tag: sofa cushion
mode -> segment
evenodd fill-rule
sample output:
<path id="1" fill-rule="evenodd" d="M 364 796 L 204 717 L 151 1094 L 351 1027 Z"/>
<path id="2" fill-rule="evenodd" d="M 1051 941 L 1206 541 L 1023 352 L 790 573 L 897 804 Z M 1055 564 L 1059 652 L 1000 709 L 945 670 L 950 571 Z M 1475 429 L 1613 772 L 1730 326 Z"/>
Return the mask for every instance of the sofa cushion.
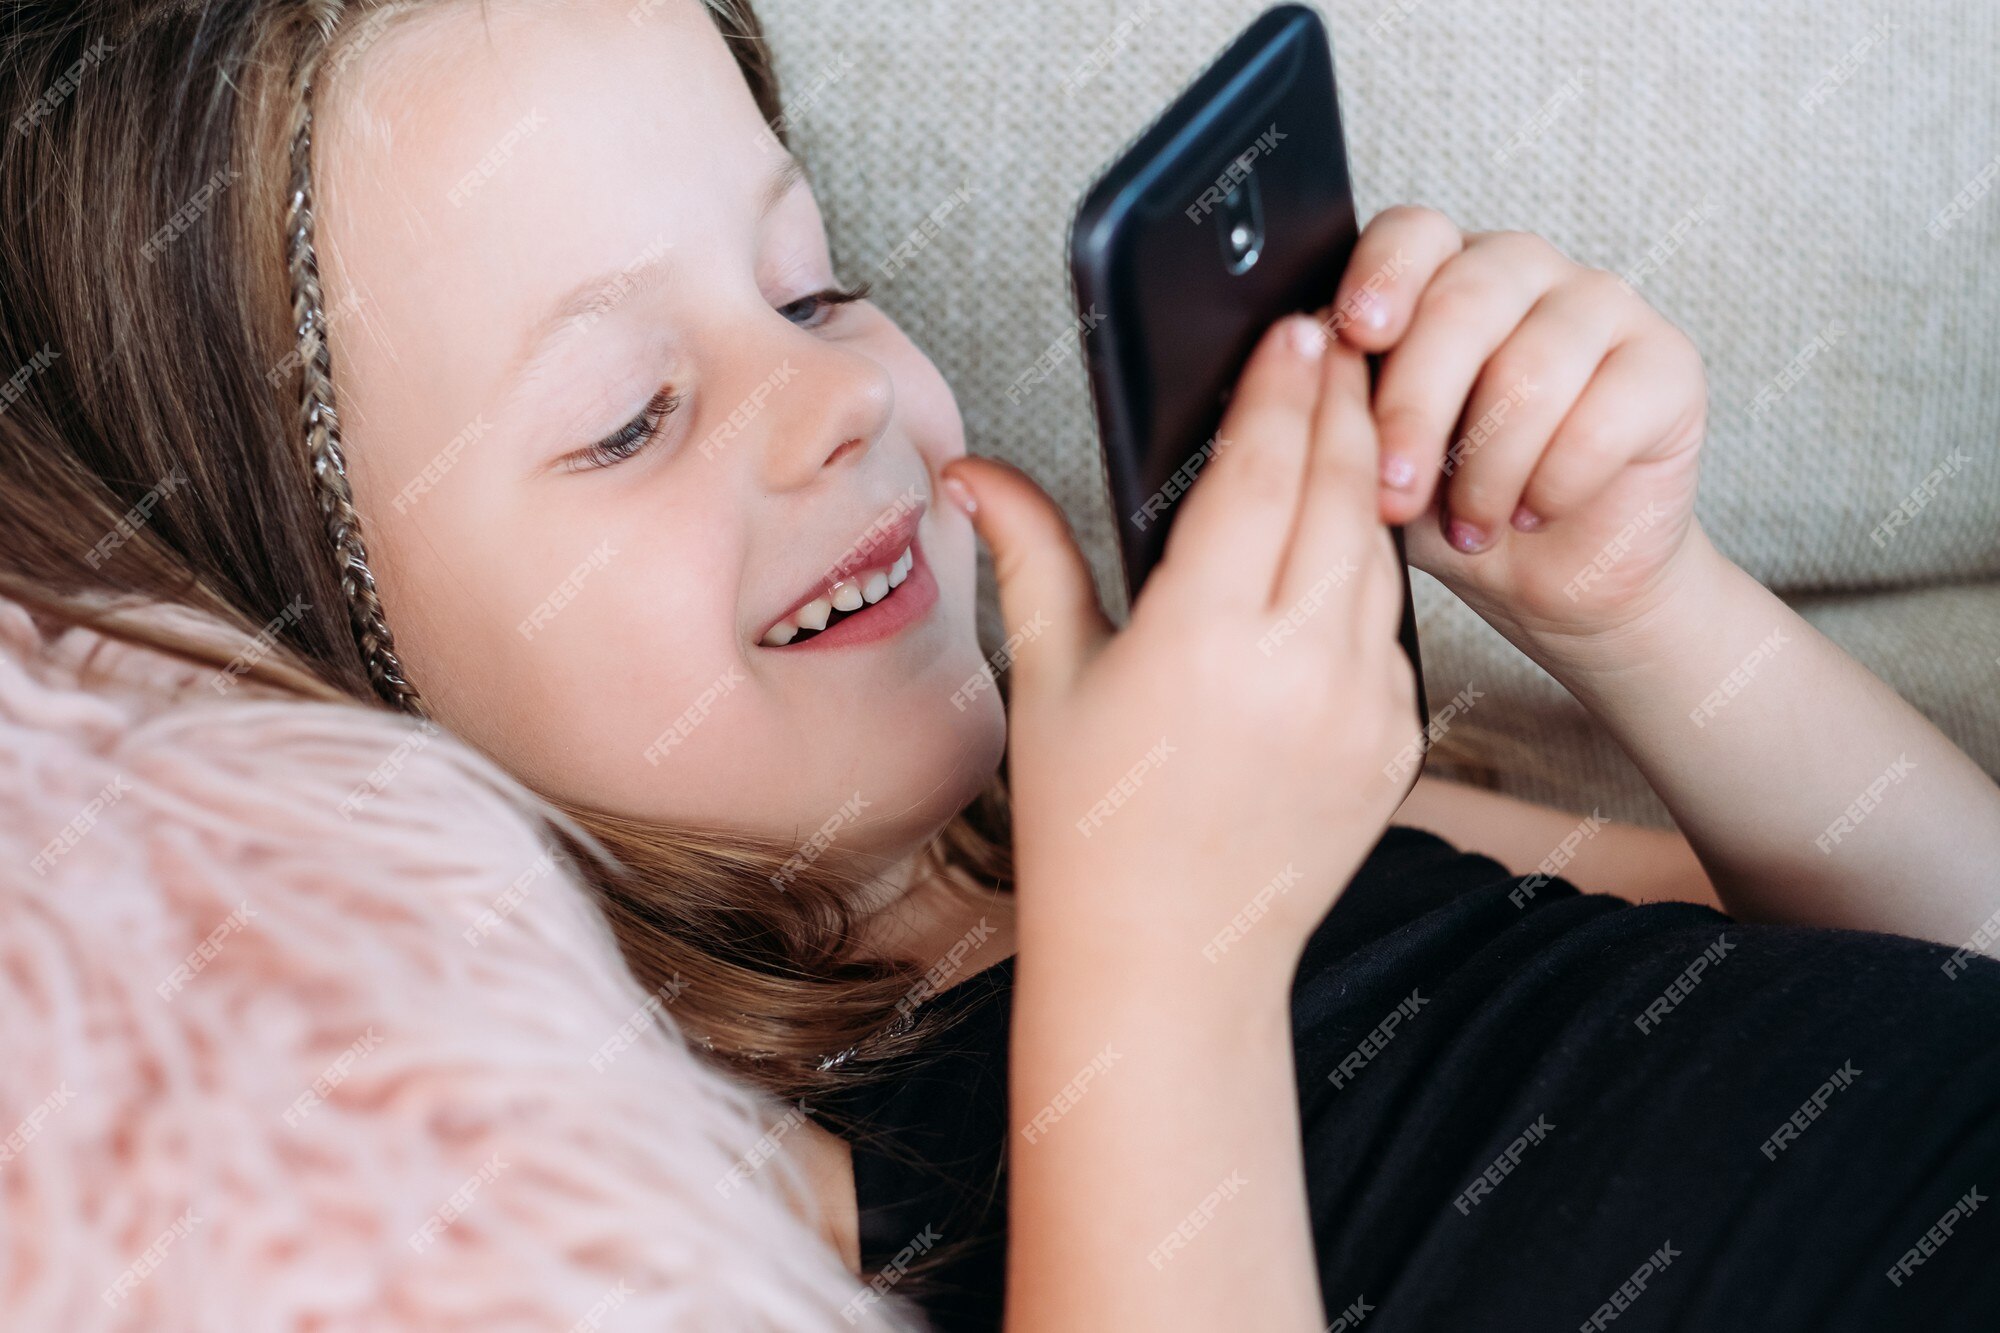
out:
<path id="1" fill-rule="evenodd" d="M 1467 229 L 1521 228 L 1545 235 L 1579 261 L 1619 272 L 1702 348 L 1711 384 L 1710 436 L 1697 513 L 1721 550 L 1782 593 L 1878 590 L 2000 577 L 2000 81 L 2000 9 L 1986 0 L 1945 0 L 1897 17 L 1852 0 L 1605 7 L 1567 0 L 1518 7 L 1462 0 L 1334 0 L 1321 6 L 1332 34 L 1361 217 L 1401 201 L 1437 206 Z M 1091 176 L 1259 10 L 1250 0 L 1026 0 L 990 6 L 879 0 L 760 0 L 786 85 L 789 121 L 809 161 L 847 277 L 874 279 L 878 300 L 934 359 L 958 393 L 972 449 L 1021 463 L 1069 508 L 1113 609 L 1123 602 L 1064 261 L 1068 215 Z M 1512 649 L 1433 588 L 1424 607 L 1433 690 L 1476 672 L 1517 671 Z M 1939 701 L 1941 721 L 1992 713 L 1983 696 L 1951 692 L 1967 675 L 1930 652 L 1885 658 L 1889 681 L 1914 699 Z M 1911 622 L 1890 594 L 1828 622 L 1840 631 Z M 1537 705 L 1544 695 L 1508 695 L 1493 715 Z"/>

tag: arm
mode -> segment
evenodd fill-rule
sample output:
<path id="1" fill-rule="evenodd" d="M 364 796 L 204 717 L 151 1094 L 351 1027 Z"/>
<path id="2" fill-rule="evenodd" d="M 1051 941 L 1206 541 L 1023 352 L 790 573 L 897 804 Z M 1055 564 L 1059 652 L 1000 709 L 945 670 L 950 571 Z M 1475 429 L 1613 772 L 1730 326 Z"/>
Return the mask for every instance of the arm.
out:
<path id="1" fill-rule="evenodd" d="M 1516 876 L 1534 873 L 1593 818 L 1448 779 L 1427 775 L 1420 777 L 1394 818 L 1396 822 L 1430 831 L 1464 850 L 1491 856 Z M 1602 820 L 1553 871 L 1584 891 L 1614 894 L 1635 902 L 1682 901 L 1725 909 L 1694 850 L 1680 832 Z"/>
<path id="2" fill-rule="evenodd" d="M 1050 937 L 1025 942 L 1018 964 L 1011 1053 L 1010 1188 L 1006 1329 L 1031 1331 L 1207 1329 L 1318 1330 L 1324 1325 L 1305 1191 L 1286 985 L 1225 996 L 1188 974 L 1141 986 L 1131 980 L 1115 929 L 1093 943 Z M 1185 973 L 1207 965 L 1191 956 Z"/>
<path id="3" fill-rule="evenodd" d="M 1342 336 L 1383 358 L 1371 405 L 1380 424 L 1382 517 L 1404 525 L 1409 562 L 1433 575 L 1568 688 L 1618 739 L 1664 800 L 1734 915 L 1876 929 L 1958 944 L 1990 920 L 1992 867 L 2000 857 L 2000 791 L 1913 709 L 1713 548 L 1693 514 L 1700 454 L 1706 436 L 1707 380 L 1698 349 L 1614 274 L 1576 264 L 1539 237 L 1513 232 L 1464 232 L 1430 209 L 1390 209 L 1368 224 L 1343 279 Z"/>
<path id="4" fill-rule="evenodd" d="M 1995 909 L 1994 866 L 2000 865 L 2000 787 L 1910 705 L 1711 545 L 1696 527 L 1677 580 L 1645 614 L 1616 631 L 1580 639 L 1523 633 L 1516 642 L 1567 687 L 1615 736 L 1671 810 L 1733 916 L 1889 931 L 1958 945 Z"/>
<path id="5" fill-rule="evenodd" d="M 1181 502 L 1163 559 L 1117 632 L 1097 603 L 1092 572 L 1056 504 L 1016 470 L 986 459 L 954 459 L 946 479 L 990 546 L 1003 617 L 1011 628 L 1049 619 L 1014 658 L 1008 749 L 1019 948 L 1009 1064 L 1012 1130 L 1006 1324 L 1009 1331 L 1229 1329 L 1306 1333 L 1325 1327 L 1305 1187 L 1290 1020 L 1291 984 L 1305 943 L 1378 838 L 1409 784 L 1394 765 L 1416 697 L 1414 674 L 1395 637 L 1404 588 L 1390 533 L 1373 512 L 1374 440 L 1365 359 L 1318 334 L 1311 319 L 1286 318 L 1260 340 L 1229 404 L 1216 455 Z M 1213 942 L 1252 903 L 1260 915 L 1221 952 Z"/>

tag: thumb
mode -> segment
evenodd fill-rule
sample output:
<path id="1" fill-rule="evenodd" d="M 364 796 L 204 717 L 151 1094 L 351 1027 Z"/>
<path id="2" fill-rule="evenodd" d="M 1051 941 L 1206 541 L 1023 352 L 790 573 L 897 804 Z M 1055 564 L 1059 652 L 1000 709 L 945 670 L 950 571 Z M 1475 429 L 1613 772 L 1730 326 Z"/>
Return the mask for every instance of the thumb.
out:
<path id="1" fill-rule="evenodd" d="M 1099 599 L 1090 566 L 1061 507 L 1025 471 L 996 459 L 965 455 L 940 470 L 945 482 L 961 484 L 972 496 L 972 525 L 991 552 L 1003 622 L 1010 640 L 1017 644 L 1011 670 L 1018 687 L 1033 690 L 1058 687 L 1100 650 L 1114 631 Z"/>

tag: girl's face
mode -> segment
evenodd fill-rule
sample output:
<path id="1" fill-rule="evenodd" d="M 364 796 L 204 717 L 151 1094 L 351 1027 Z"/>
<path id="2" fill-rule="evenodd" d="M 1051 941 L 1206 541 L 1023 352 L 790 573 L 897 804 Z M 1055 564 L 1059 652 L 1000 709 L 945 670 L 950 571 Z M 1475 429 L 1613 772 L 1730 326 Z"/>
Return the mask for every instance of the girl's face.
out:
<path id="1" fill-rule="evenodd" d="M 819 300 L 837 282 L 814 196 L 765 124 L 725 41 L 695 0 L 444 3 L 356 40 L 357 57 L 322 76 L 315 143 L 324 292 L 350 476 L 396 649 L 438 719 L 543 791 L 635 818 L 754 832 L 803 843 L 828 830 L 827 855 L 904 856 L 961 809 L 992 774 L 1004 747 L 1004 715 L 984 675 L 974 624 L 975 544 L 970 522 L 938 493 L 938 469 L 965 450 L 956 402 L 932 363 L 874 305 Z M 852 565 L 887 571 L 912 542 L 911 569 L 886 597 L 855 614 L 781 647 L 765 635 Z"/>

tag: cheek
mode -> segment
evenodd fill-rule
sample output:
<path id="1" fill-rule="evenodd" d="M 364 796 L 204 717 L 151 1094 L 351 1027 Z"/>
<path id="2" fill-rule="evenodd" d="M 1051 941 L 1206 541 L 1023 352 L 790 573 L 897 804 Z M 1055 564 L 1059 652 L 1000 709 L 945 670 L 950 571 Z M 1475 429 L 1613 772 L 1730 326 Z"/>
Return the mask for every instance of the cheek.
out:
<path id="1" fill-rule="evenodd" d="M 761 752 L 761 738 L 755 738 L 759 688 L 747 672 L 737 621 L 735 560 L 721 553 L 733 549 L 735 533 L 700 531 L 661 514 L 654 523 L 608 536 L 609 555 L 601 563 L 543 570 L 557 600 L 572 597 L 520 656 L 519 686 L 532 704 L 528 733 L 561 793 L 607 809 L 657 813 L 655 792 L 675 791 L 683 818 L 709 818 L 727 809 L 702 799 L 730 791 L 732 783 L 688 784 L 683 777 L 694 770 L 715 778 L 730 766 L 733 751 Z"/>
<path id="2" fill-rule="evenodd" d="M 726 755 L 704 754 L 750 696 L 736 619 L 738 531 L 715 520 L 716 505 L 632 506 L 626 514 L 580 481 L 560 503 L 545 495 L 533 514 L 513 509 L 503 495 L 442 495 L 405 521 L 383 523 L 381 545 L 391 576 L 381 590 L 398 632 L 398 649 L 441 720 L 541 792 L 588 805 L 640 814 L 666 776 Z"/>

